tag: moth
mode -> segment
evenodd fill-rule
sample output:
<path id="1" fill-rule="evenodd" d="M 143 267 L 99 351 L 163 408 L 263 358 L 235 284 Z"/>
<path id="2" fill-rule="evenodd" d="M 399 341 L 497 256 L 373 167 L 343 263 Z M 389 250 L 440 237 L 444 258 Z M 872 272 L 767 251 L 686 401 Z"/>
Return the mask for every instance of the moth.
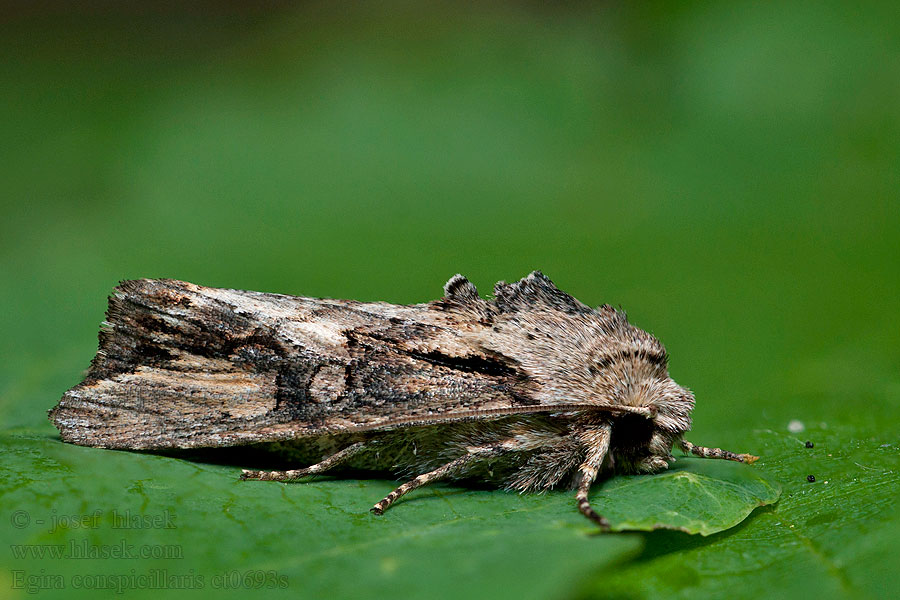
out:
<path id="1" fill-rule="evenodd" d="M 440 480 L 474 480 L 523 492 L 565 486 L 574 489 L 579 512 L 606 530 L 610 524 L 589 505 L 589 489 L 600 474 L 660 472 L 673 461 L 672 448 L 704 457 L 751 463 L 758 457 L 694 445 L 682 437 L 690 429 L 694 395 L 669 377 L 667 352 L 655 337 L 629 323 L 624 312 L 605 304 L 595 310 L 563 292 L 538 270 L 515 283 L 497 282 L 492 300 L 481 298 L 475 286 L 459 274 L 447 281 L 442 299 L 410 305 L 313 298 L 205 287 L 180 281 L 145 279 L 121 282 L 114 290 L 99 336 L 99 348 L 83 381 L 67 391 L 49 415 L 65 442 L 94 447 L 150 451 L 264 445 L 289 452 L 299 469 L 283 471 L 243 471 L 242 480 L 292 481 L 340 467 L 387 472 L 408 479 L 370 509 L 379 515 L 410 490 Z"/>

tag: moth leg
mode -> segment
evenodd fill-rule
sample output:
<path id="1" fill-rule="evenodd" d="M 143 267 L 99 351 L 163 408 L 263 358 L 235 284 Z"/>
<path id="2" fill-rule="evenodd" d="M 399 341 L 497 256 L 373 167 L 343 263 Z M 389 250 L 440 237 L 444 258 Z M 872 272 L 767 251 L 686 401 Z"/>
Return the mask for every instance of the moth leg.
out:
<path id="1" fill-rule="evenodd" d="M 357 442 L 329 456 L 320 462 L 301 469 L 282 471 L 267 471 L 243 470 L 240 479 L 245 480 L 279 481 L 281 482 L 299 479 L 305 476 L 322 473 L 348 460 L 363 450 L 365 446 L 365 442 Z"/>
<path id="2" fill-rule="evenodd" d="M 382 515 L 398 498 L 419 487 L 445 478 L 461 470 L 470 464 L 493 454 L 497 454 L 501 450 L 491 447 L 472 448 L 468 453 L 432 471 L 421 475 L 397 487 L 384 498 L 373 506 L 370 510 L 377 515 Z"/>
<path id="3" fill-rule="evenodd" d="M 609 449 L 611 434 L 611 427 L 608 423 L 603 425 L 586 429 L 579 436 L 587 449 L 586 457 L 579 469 L 581 476 L 577 489 L 576 498 L 579 511 L 586 517 L 598 525 L 604 530 L 609 530 L 610 526 L 609 522 L 592 508 L 588 499 L 590 487 L 595 480 Z"/>
<path id="4" fill-rule="evenodd" d="M 724 459 L 751 464 L 760 458 L 750 454 L 739 454 L 717 448 L 709 448 L 700 446 L 696 446 L 686 440 L 680 440 L 681 449 L 686 453 L 691 453 L 699 457 L 706 458 Z"/>

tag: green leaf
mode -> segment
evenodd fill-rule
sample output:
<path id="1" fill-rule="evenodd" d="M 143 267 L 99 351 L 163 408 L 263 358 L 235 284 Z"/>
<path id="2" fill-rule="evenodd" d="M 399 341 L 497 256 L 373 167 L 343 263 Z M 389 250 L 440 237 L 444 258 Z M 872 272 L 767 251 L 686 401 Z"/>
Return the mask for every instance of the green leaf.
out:
<path id="1" fill-rule="evenodd" d="M 777 502 L 782 487 L 766 475 L 761 468 L 728 461 L 696 458 L 680 458 L 665 472 L 652 475 L 622 476 L 610 479 L 592 493 L 592 502 L 602 514 L 609 519 L 614 531 L 636 530 L 674 529 L 690 533 L 699 533 L 705 536 L 725 530 L 741 522 L 757 507 Z"/>
<path id="2" fill-rule="evenodd" d="M 598 528 L 578 514 L 571 493 L 521 495 L 497 490 L 474 490 L 438 485 L 414 492 L 380 518 L 367 510 L 396 485 L 391 480 L 323 479 L 307 483 L 240 482 L 239 469 L 152 455 L 80 447 L 62 443 L 50 430 L 43 434 L 21 431 L 0 434 L 0 489 L 6 522 L 0 532 L 0 552 L 5 553 L 11 568 L 0 575 L 0 586 L 10 589 L 13 584 L 43 575 L 58 576 L 67 593 L 77 597 L 96 597 L 78 577 L 90 575 L 94 585 L 123 586 L 132 597 L 153 597 L 157 593 L 132 577 L 164 572 L 184 587 L 220 593 L 223 577 L 235 579 L 237 587 L 223 592 L 268 594 L 278 592 L 304 597 L 355 598 L 363 591 L 373 597 L 387 597 L 401 588 L 408 597 L 450 598 L 505 595 L 518 598 L 540 598 L 569 587 L 574 580 L 638 554 L 643 542 L 634 535 L 592 535 Z M 72 552 L 101 552 L 124 547 L 163 555 L 120 560 L 115 557 L 73 559 Z M 62 547 L 63 559 L 32 554 Z M 120 528 L 122 517 L 127 523 L 157 520 L 141 527 Z"/>
<path id="3" fill-rule="evenodd" d="M 768 596 L 791 598 L 875 598 L 896 597 L 896 547 L 900 534 L 900 512 L 896 503 L 900 480 L 900 457 L 895 432 L 889 427 L 880 434 L 873 434 L 871 429 L 845 424 L 826 426 L 816 424 L 800 434 L 767 430 L 756 432 L 754 449 L 762 456 L 760 464 L 784 485 L 782 500 L 731 530 L 702 539 L 679 532 L 657 531 L 643 534 L 647 544 L 640 559 L 591 579 L 576 597 L 583 598 L 630 596 L 639 581 L 642 598 L 749 597 L 768 589 Z M 805 448 L 806 439 L 814 442 L 814 448 Z M 806 476 L 813 475 L 816 480 L 811 484 Z"/>
<path id="4" fill-rule="evenodd" d="M 18 431 L 0 435 L 0 450 L 5 456 L 0 496 L 25 519 L 4 534 L 3 547 L 10 547 L 18 577 L 50 572 L 72 589 L 79 574 L 90 573 L 106 585 L 141 588 L 127 577 L 162 572 L 206 590 L 225 574 L 271 590 L 269 584 L 312 596 L 353 597 L 360 588 L 380 597 L 402 584 L 410 596 L 452 597 L 506 593 L 515 597 L 544 597 L 581 574 L 608 566 L 636 554 L 643 544 L 639 537 L 615 534 L 597 535 L 598 529 L 577 512 L 571 492 L 524 494 L 436 485 L 410 494 L 381 518 L 368 513 L 368 508 L 396 485 L 392 481 L 325 478 L 307 483 L 240 482 L 237 468 L 145 454 L 104 450 L 63 444 L 55 435 Z M 729 527 L 744 518 L 755 506 L 777 499 L 777 486 L 747 465 L 681 458 L 667 474 L 615 478 L 596 488 L 593 502 L 612 518 L 616 529 L 646 529 L 658 525 L 708 533 Z M 109 557 L 71 560 L 34 556 L 34 549 L 56 547 L 86 553 L 125 547 L 164 554 L 144 559 L 116 560 Z M 124 517 L 129 528 L 118 527 Z"/>

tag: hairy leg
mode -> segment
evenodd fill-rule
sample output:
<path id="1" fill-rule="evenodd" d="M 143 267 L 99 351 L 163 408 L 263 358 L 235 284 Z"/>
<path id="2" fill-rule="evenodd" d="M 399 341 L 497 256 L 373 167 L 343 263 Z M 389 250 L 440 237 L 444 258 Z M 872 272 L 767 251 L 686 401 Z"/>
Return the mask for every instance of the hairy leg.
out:
<path id="1" fill-rule="evenodd" d="M 417 488 L 445 478 L 461 471 L 471 464 L 492 455 L 500 454 L 503 450 L 499 447 L 471 448 L 469 452 L 430 472 L 420 475 L 396 488 L 369 510 L 377 515 L 381 515 L 400 497 Z"/>
<path id="2" fill-rule="evenodd" d="M 243 470 L 240 479 L 248 480 L 278 481 L 282 482 L 296 480 L 308 475 L 322 473 L 341 464 L 356 455 L 365 448 L 365 442 L 357 442 L 335 453 L 316 464 L 300 469 L 284 471 L 265 471 Z"/>
<path id="3" fill-rule="evenodd" d="M 686 453 L 690 453 L 703 458 L 709 458 L 724 459 L 751 464 L 760 458 L 750 454 L 739 454 L 717 448 L 709 448 L 700 446 L 696 446 L 686 440 L 680 440 L 681 449 Z"/>
<path id="4" fill-rule="evenodd" d="M 611 433 L 611 427 L 608 423 L 599 426 L 587 428 L 578 435 L 587 448 L 587 454 L 584 461 L 579 469 L 580 475 L 576 496 L 579 511 L 586 517 L 598 525 L 604 530 L 610 530 L 609 522 L 592 508 L 588 499 L 590 487 L 595 480 L 609 448 Z"/>

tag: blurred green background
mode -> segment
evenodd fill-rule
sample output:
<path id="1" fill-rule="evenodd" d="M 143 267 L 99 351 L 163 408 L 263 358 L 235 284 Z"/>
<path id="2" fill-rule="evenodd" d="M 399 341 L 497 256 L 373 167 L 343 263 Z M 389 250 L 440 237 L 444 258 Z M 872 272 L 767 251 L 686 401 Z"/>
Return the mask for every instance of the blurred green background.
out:
<path id="1" fill-rule="evenodd" d="M 735 533 L 704 540 L 663 533 L 640 536 L 640 553 L 611 570 L 586 569 L 542 596 L 697 597 L 725 592 L 772 596 L 813 590 L 821 597 L 883 597 L 899 590 L 890 556 L 896 556 L 900 374 L 900 16 L 894 2 L 670 3 L 275 3 L 127 4 L 96 2 L 76 7 L 53 3 L 6 5 L 0 18 L 0 415 L 7 439 L 6 480 L 22 474 L 12 457 L 27 454 L 37 465 L 57 438 L 44 413 L 81 375 L 93 353 L 108 293 L 120 278 L 171 277 L 211 286 L 404 303 L 434 300 L 451 274 L 464 273 L 487 295 L 496 279 L 515 280 L 538 268 L 587 304 L 609 303 L 627 308 L 630 320 L 660 337 L 671 354 L 671 374 L 696 393 L 694 442 L 785 458 L 765 466 L 786 484 L 782 502 Z M 27 483 L 5 489 L 5 508 L 36 501 Z M 831 444 L 792 462 L 793 442 L 812 436 Z M 291 587 L 302 592 L 301 579 L 328 588 L 328 571 L 299 570 Z M 803 533 L 780 536 L 793 505 L 797 531 L 809 515 L 821 516 Z M 828 481 L 831 467 L 847 487 L 806 484 L 807 470 Z M 790 437 L 787 422 L 801 420 L 807 432 Z M 43 489 L 49 507 L 61 490 Z M 236 555 L 254 554 L 235 540 Z"/>

